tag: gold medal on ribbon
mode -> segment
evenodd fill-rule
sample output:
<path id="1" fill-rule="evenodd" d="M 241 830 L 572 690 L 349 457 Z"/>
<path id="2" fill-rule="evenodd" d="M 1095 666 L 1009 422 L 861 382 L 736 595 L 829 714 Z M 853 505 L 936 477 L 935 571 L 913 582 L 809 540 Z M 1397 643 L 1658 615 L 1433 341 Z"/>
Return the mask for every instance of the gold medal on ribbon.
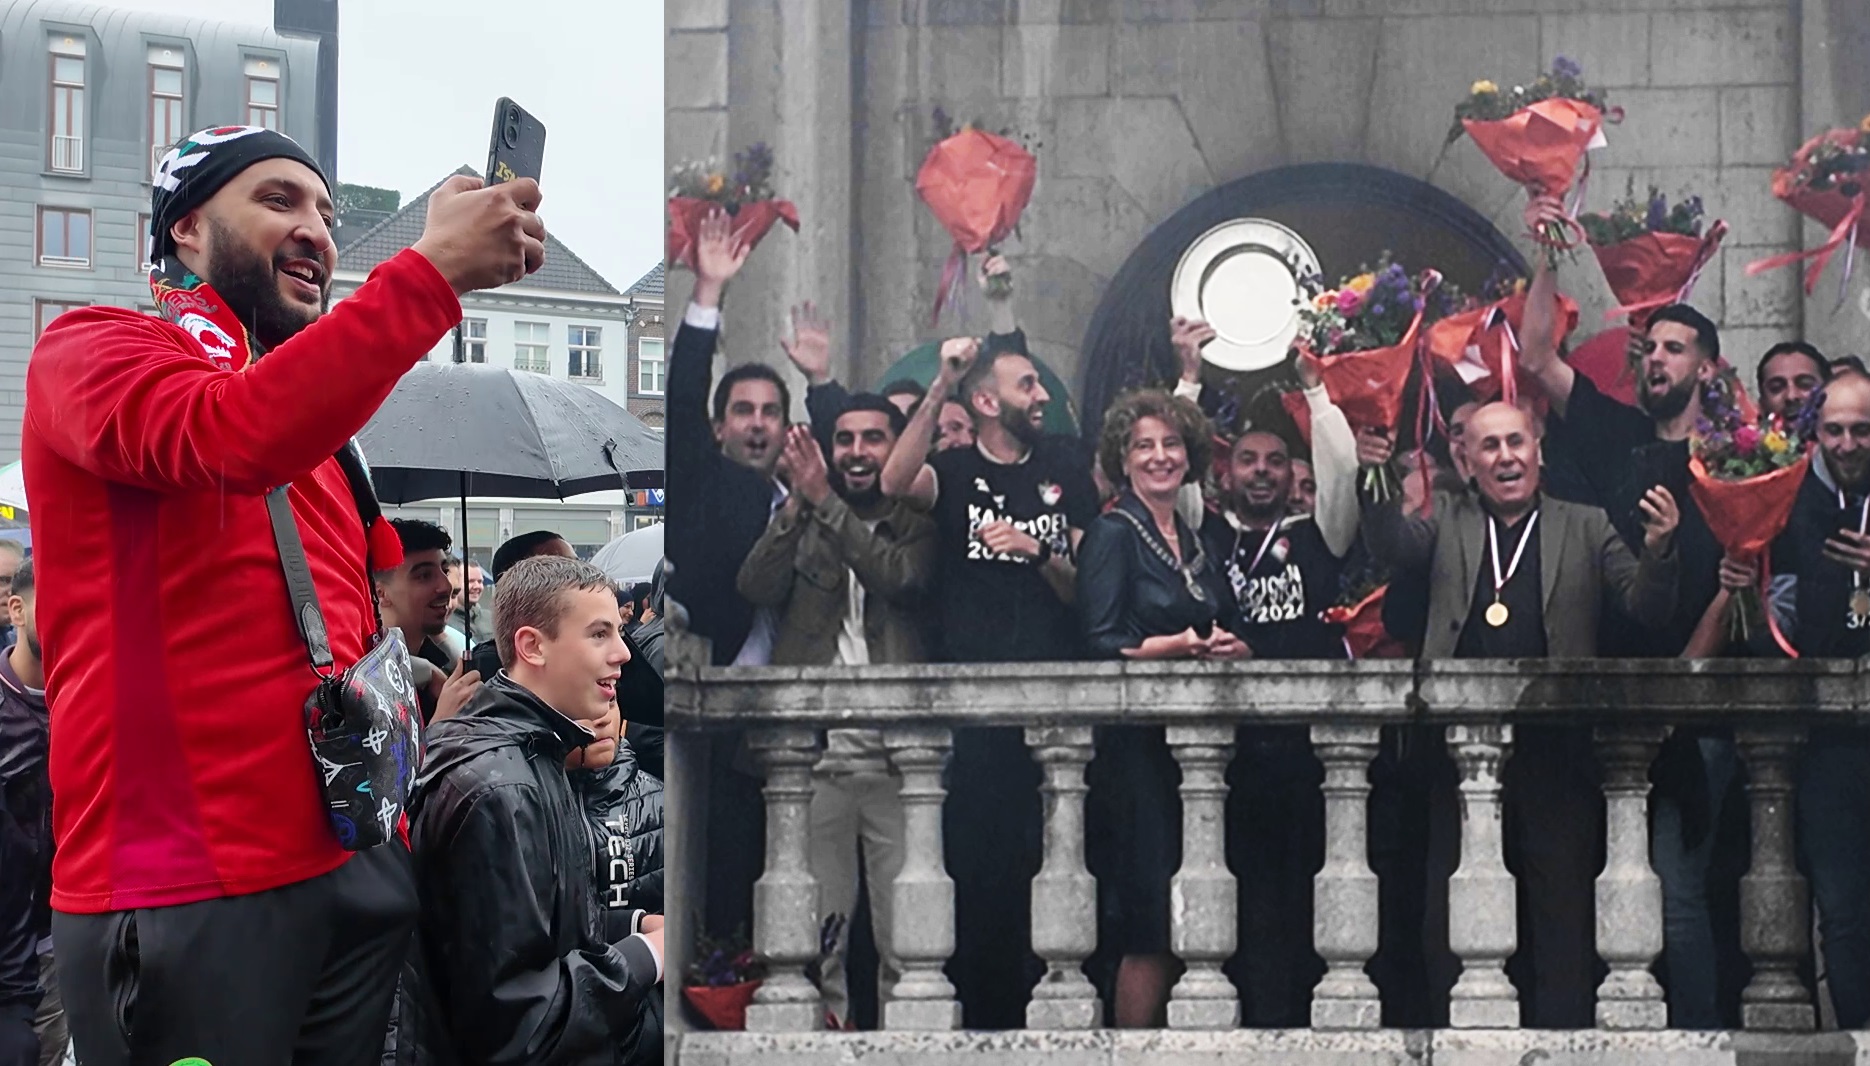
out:
<path id="1" fill-rule="evenodd" d="M 1510 617 L 1510 611 L 1504 603 L 1496 601 L 1487 608 L 1484 616 L 1487 623 L 1491 626 L 1497 628 L 1503 627 L 1508 621 Z"/>

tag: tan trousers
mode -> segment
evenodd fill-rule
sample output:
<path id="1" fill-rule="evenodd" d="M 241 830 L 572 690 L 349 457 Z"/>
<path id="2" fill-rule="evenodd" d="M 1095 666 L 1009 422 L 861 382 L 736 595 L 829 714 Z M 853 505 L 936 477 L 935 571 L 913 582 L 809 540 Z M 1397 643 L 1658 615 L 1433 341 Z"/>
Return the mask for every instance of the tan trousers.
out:
<path id="1" fill-rule="evenodd" d="M 899 777 L 888 773 L 816 774 L 810 814 L 810 863 L 819 888 L 819 929 L 833 913 L 849 919 L 857 904 L 860 857 L 868 889 L 872 929 L 880 960 L 878 1004 L 886 1003 L 901 970 L 893 950 L 893 888 L 903 864 L 904 817 Z M 822 987 L 826 1008 L 843 1025 L 850 1021 L 849 993 L 844 964 L 849 942 L 848 928 L 823 966 Z"/>

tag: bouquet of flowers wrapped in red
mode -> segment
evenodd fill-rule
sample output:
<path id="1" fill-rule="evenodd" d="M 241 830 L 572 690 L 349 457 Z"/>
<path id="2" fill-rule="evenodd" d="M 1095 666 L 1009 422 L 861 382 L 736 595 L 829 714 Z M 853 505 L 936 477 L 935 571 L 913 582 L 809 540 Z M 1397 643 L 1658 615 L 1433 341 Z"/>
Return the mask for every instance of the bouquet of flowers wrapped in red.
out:
<path id="1" fill-rule="evenodd" d="M 1036 160 L 1032 153 L 1011 137 L 987 132 L 970 124 L 932 146 L 917 175 L 916 191 L 955 243 L 944 271 L 933 314 L 938 321 L 943 306 L 955 298 L 966 279 L 966 258 L 971 254 L 990 250 L 1016 228 L 1036 184 Z M 935 114 L 938 125 L 946 125 L 946 116 L 939 111 Z"/>
<path id="2" fill-rule="evenodd" d="M 1478 401 L 1488 401 L 1498 398 L 1517 403 L 1519 372 L 1515 361 L 1527 300 L 1527 279 L 1496 271 L 1478 295 L 1463 299 L 1452 293 L 1457 309 L 1427 327 L 1427 344 L 1430 355 L 1454 368 Z M 1577 303 L 1561 293 L 1557 298 L 1560 342 L 1576 328 L 1580 313 Z"/>
<path id="3" fill-rule="evenodd" d="M 766 966 L 746 943 L 744 936 L 729 941 L 715 942 L 704 936 L 698 942 L 697 959 L 686 973 L 683 991 L 685 1000 L 714 1029 L 728 1031 L 744 1030 L 746 1010 L 754 994 L 763 983 Z"/>
<path id="4" fill-rule="evenodd" d="M 1303 355 L 1317 358 L 1326 390 L 1353 428 L 1371 428 L 1393 433 L 1402 408 L 1406 383 L 1417 352 L 1419 333 L 1431 297 L 1440 286 L 1441 276 L 1431 270 L 1414 279 L 1385 253 L 1375 267 L 1345 280 L 1338 288 L 1317 291 L 1308 305 L 1300 310 L 1301 328 L 1296 343 Z M 1388 481 L 1372 480 L 1372 490 L 1384 490 Z M 1381 467 L 1369 472 L 1373 479 L 1383 478 Z"/>
<path id="5" fill-rule="evenodd" d="M 1604 122 L 1621 120 L 1620 112 L 1606 110 L 1604 93 L 1585 86 L 1580 65 L 1562 56 L 1555 60 L 1552 72 L 1540 75 L 1532 84 L 1503 91 L 1489 80 L 1475 82 L 1468 97 L 1456 106 L 1456 120 L 1448 136 L 1449 145 L 1467 135 L 1505 177 L 1538 194 L 1562 199 L 1570 192 L 1588 149 L 1602 144 Z M 1545 226 L 1533 235 L 1551 257 L 1574 246 L 1573 236 L 1583 236 L 1577 221 L 1568 218 L 1565 223 Z"/>
<path id="6" fill-rule="evenodd" d="M 1705 266 L 1711 261 L 1727 231 L 1726 223 L 1718 221 L 1703 232 L 1704 208 L 1700 196 L 1691 195 L 1672 204 L 1653 186 L 1645 200 L 1628 194 L 1606 213 L 1587 213 L 1579 217 L 1589 243 L 1620 306 L 1607 312 L 1606 318 L 1626 317 L 1640 325 L 1651 313 L 1667 305 L 1686 301 Z"/>
<path id="7" fill-rule="evenodd" d="M 1325 610 L 1322 615 L 1323 621 L 1344 626 L 1344 642 L 1351 659 L 1389 658 L 1407 658 L 1407 649 L 1386 630 L 1382 615 L 1388 584 L 1354 590 L 1339 603 Z"/>
<path id="8" fill-rule="evenodd" d="M 686 162 L 673 169 L 669 194 L 667 243 L 670 262 L 692 268 L 695 243 L 701 221 L 718 208 L 726 211 L 733 219 L 732 233 L 737 245 L 756 246 L 776 222 L 783 221 L 796 232 L 801 222 L 794 203 L 776 199 L 771 183 L 774 155 L 763 142 L 734 155 L 732 174 L 721 168 L 716 160 Z"/>
<path id="9" fill-rule="evenodd" d="M 1802 145 L 1789 164 L 1774 172 L 1773 195 L 1808 217 L 1832 229 L 1828 239 L 1816 249 L 1772 257 L 1749 264 L 1746 269 L 1749 275 L 1810 259 L 1803 285 L 1807 296 L 1814 291 L 1817 280 L 1837 250 L 1846 248 L 1846 262 L 1840 284 L 1842 293 L 1849 280 L 1855 247 L 1870 247 L 1870 233 L 1861 226 L 1866 207 L 1866 183 L 1870 181 L 1870 115 L 1854 129 L 1832 129 Z"/>
<path id="10" fill-rule="evenodd" d="M 1815 401 L 1792 420 L 1751 415 L 1729 381 L 1720 380 L 1703 392 L 1703 414 L 1691 439 L 1690 493 L 1724 552 L 1736 559 L 1760 559 L 1787 524 L 1809 464 L 1807 445 L 1817 413 Z M 1736 636 L 1745 637 L 1749 620 L 1762 612 L 1758 590 L 1746 590 L 1737 597 Z M 1771 578 L 1762 566 L 1762 584 Z"/>

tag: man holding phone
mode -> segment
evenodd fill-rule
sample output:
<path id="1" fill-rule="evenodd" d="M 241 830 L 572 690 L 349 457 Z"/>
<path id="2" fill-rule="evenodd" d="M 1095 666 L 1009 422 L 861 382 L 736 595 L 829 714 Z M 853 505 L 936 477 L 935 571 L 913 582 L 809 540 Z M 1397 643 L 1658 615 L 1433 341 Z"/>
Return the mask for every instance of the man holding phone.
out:
<path id="1" fill-rule="evenodd" d="M 54 720 L 49 775 L 58 800 L 53 926 L 73 1043 L 86 1066 L 175 1062 L 357 1064 L 379 1054 L 398 969 L 407 952 L 418 904 L 408 851 L 400 840 L 354 854 L 335 835 L 305 726 L 305 704 L 316 683 L 293 613 L 264 495 L 286 485 L 337 670 L 353 665 L 374 643 L 369 566 L 396 566 L 401 548 L 386 522 L 370 523 L 338 457 L 398 382 L 460 320 L 460 295 L 519 281 L 544 263 L 539 186 L 527 179 L 491 188 L 457 175 L 431 194 L 423 237 L 377 269 L 357 293 L 326 314 L 336 258 L 331 187 L 310 154 L 283 134 L 250 126 L 196 132 L 168 154 L 155 174 L 150 237 L 151 287 L 162 317 L 106 306 L 69 312 L 46 328 L 28 367 L 22 449 L 28 491 L 62 503 L 33 515 L 45 593 L 37 602 Z M 157 596 L 116 596 L 127 573 L 160 575 Z"/>

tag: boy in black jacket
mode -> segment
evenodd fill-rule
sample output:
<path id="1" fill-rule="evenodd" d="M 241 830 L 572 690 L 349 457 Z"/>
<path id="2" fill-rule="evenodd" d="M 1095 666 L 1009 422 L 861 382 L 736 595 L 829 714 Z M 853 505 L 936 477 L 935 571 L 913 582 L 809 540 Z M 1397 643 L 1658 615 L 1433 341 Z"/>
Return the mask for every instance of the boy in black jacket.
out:
<path id="1" fill-rule="evenodd" d="M 663 978 L 662 919 L 635 911 L 620 923 L 609 921 L 584 810 L 566 767 L 568 758 L 597 744 L 606 718 L 614 740 L 617 681 L 630 656 L 620 631 L 612 584 L 602 572 L 577 560 L 543 556 L 516 564 L 501 580 L 495 606 L 496 641 L 506 666 L 458 716 L 435 724 L 411 809 L 412 839 L 422 894 L 416 990 L 400 1011 L 397 1062 L 428 1064 L 612 1064 L 636 1061 L 635 1047 Z"/>

